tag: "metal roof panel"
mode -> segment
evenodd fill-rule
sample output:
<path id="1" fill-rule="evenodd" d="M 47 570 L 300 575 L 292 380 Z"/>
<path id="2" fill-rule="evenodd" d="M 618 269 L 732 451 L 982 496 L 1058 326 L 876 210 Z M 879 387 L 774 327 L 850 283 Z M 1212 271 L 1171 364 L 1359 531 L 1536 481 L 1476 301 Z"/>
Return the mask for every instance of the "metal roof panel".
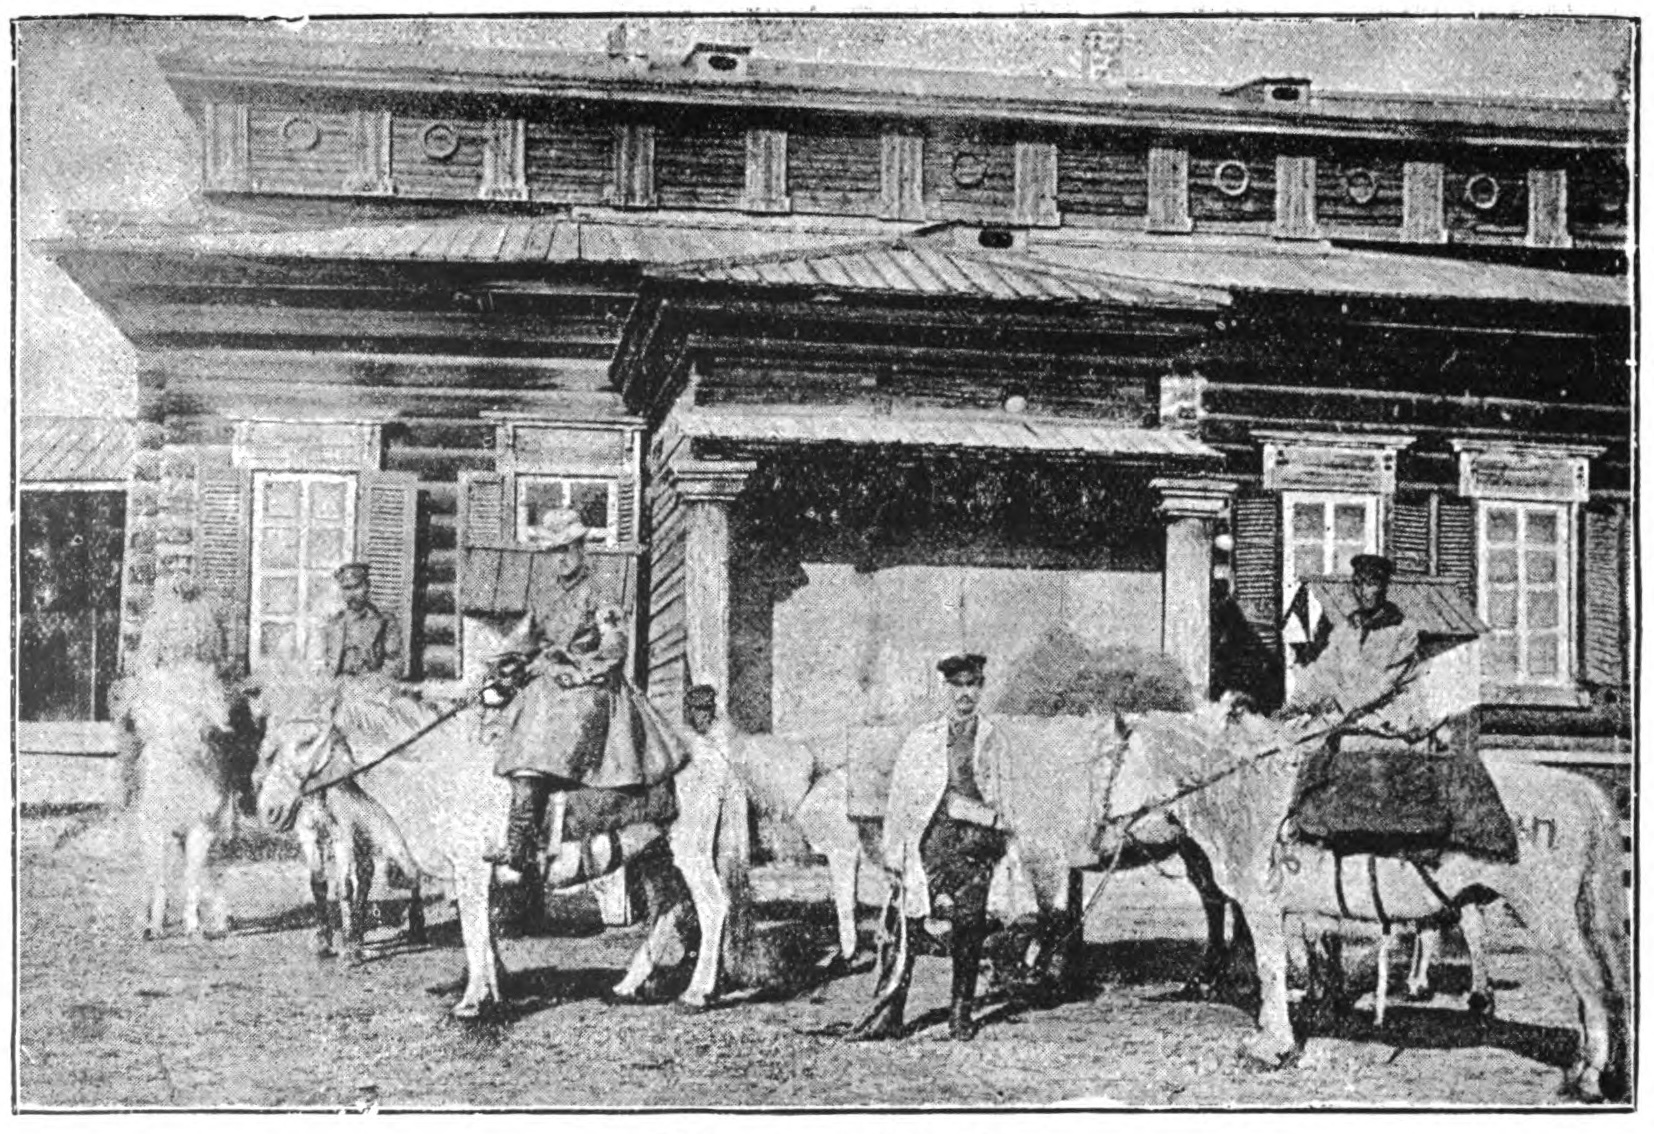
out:
<path id="1" fill-rule="evenodd" d="M 16 460 L 19 481 L 25 486 L 32 483 L 121 482 L 126 481 L 135 447 L 134 422 L 116 419 L 41 417 L 23 417 L 18 419 Z"/>

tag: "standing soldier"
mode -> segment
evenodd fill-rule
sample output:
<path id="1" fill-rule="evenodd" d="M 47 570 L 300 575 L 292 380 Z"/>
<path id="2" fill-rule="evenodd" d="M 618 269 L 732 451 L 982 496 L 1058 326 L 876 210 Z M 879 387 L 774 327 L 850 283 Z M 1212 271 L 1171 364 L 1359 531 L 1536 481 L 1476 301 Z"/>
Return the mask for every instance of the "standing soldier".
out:
<path id="1" fill-rule="evenodd" d="M 970 1040 L 975 1030 L 971 1017 L 986 921 L 987 899 L 992 872 L 1008 846 L 1005 826 L 997 809 L 998 787 L 1005 775 L 1008 753 L 1005 739 L 992 719 L 979 715 L 986 659 L 975 653 L 945 657 L 937 667 L 947 684 L 948 711 L 942 718 L 919 727 L 905 740 L 894 765 L 884 821 L 883 847 L 886 871 L 901 882 L 910 940 L 917 936 L 922 919 L 934 912 L 945 917 L 951 907 L 953 974 L 949 1032 L 955 1040 Z M 850 1036 L 855 1039 L 885 1039 L 899 1036 L 914 959 L 909 951 L 902 972 L 884 974 L 879 986 L 889 991 L 877 1012 Z"/>
<path id="2" fill-rule="evenodd" d="M 398 679 L 402 674 L 403 645 L 401 631 L 395 618 L 380 611 L 370 600 L 370 567 L 367 563 L 354 562 L 342 565 L 335 571 L 335 578 L 344 604 L 343 608 L 328 617 L 323 628 L 325 674 L 335 677 L 355 677 L 378 675 L 390 680 Z"/>

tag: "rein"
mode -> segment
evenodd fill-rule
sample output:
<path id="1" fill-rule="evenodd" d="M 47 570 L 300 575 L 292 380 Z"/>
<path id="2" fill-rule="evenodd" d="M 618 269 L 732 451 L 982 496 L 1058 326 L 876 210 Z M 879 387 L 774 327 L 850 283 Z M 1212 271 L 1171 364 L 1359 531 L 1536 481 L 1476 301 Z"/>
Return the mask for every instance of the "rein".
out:
<path id="1" fill-rule="evenodd" d="M 323 779 L 307 778 L 301 785 L 301 794 L 308 795 L 313 794 L 350 779 L 398 754 L 480 700 L 481 692 L 472 695 L 446 711 L 370 760 L 353 765 L 347 769 Z M 339 731 L 335 717 L 330 715 L 326 729 L 317 741 L 317 745 Z"/>

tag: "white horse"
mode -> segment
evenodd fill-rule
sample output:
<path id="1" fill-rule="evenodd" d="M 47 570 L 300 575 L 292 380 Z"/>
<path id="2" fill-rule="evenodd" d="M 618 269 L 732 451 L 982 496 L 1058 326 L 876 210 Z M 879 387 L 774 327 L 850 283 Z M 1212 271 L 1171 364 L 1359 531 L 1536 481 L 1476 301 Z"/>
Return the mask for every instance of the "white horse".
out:
<path id="1" fill-rule="evenodd" d="M 184 857 L 183 928 L 191 936 L 223 934 L 228 928 L 228 918 L 209 860 L 214 840 L 233 831 L 234 794 L 219 743 L 230 724 L 227 692 L 210 664 L 183 662 L 150 669 L 134 679 L 130 714 L 142 746 L 140 755 L 141 783 L 134 811 L 148 883 L 149 903 L 143 936 L 154 939 L 163 935 L 168 903 L 169 862 L 173 849 L 181 844 Z"/>
<path id="2" fill-rule="evenodd" d="M 1364 880 L 1347 886 L 1347 902 L 1337 901 L 1339 860 L 1315 847 L 1277 842 L 1305 747 L 1294 730 L 1260 718 L 1233 716 L 1224 704 L 1187 714 L 1147 713 L 1130 729 L 1116 719 L 1116 734 L 1135 792 L 1114 795 L 1107 814 L 1116 816 L 1188 792 L 1164 810 L 1209 854 L 1217 884 L 1241 906 L 1253 935 L 1261 988 L 1258 1030 L 1245 1045 L 1246 1054 L 1268 1067 L 1293 1059 L 1298 1049 L 1288 1015 L 1284 921 L 1287 914 L 1326 918 L 1351 917 L 1402 924 L 1435 920 L 1449 909 L 1504 898 L 1530 933 L 1533 943 L 1561 967 L 1579 1004 L 1580 1040 L 1577 1059 L 1564 1076 L 1563 1092 L 1589 1101 L 1603 1098 L 1603 1079 L 1629 1065 L 1629 981 L 1617 817 L 1604 790 L 1587 778 L 1533 764 L 1490 767 L 1497 792 L 1525 836 L 1519 862 L 1507 865 L 1449 851 L 1427 878 L 1408 861 L 1356 855 L 1341 860 L 1345 877 Z M 1215 771 L 1241 769 L 1214 782 Z"/>
<path id="3" fill-rule="evenodd" d="M 267 733 L 273 754 L 258 799 L 259 811 L 273 827 L 289 828 L 310 783 L 321 783 L 427 727 L 435 726 L 404 750 L 354 775 L 363 793 L 385 811 L 421 872 L 450 883 L 458 904 L 467 964 L 466 988 L 452 1012 L 459 1018 L 473 1018 L 501 998 L 501 969 L 489 918 L 494 869 L 485 856 L 502 843 L 510 795 L 509 782 L 493 774 L 493 754 L 483 740 L 479 710 L 470 707 L 438 725 L 431 710 L 403 700 L 388 714 L 384 706 L 322 694 L 305 711 L 272 712 Z M 720 961 L 729 952 L 732 964 L 745 966 L 746 956 L 732 956 L 745 941 L 731 941 L 732 905 L 744 898 L 746 861 L 743 853 L 718 853 L 745 846 L 745 794 L 725 763 L 704 752 L 674 778 L 679 816 L 669 824 L 637 823 L 587 847 L 565 845 L 557 862 L 581 864 L 572 876 L 556 878 L 561 885 L 584 879 L 586 864 L 595 875 L 634 860 L 647 872 L 677 867 L 687 884 L 699 923 L 701 944 L 696 969 L 679 1003 L 693 1011 L 707 1007 L 715 994 Z M 663 900 L 650 911 L 655 923 L 614 994 L 634 998 L 656 967 L 673 920 Z M 643 853 L 664 841 L 671 857 Z M 649 885 L 650 894 L 670 894 L 671 886 Z"/>

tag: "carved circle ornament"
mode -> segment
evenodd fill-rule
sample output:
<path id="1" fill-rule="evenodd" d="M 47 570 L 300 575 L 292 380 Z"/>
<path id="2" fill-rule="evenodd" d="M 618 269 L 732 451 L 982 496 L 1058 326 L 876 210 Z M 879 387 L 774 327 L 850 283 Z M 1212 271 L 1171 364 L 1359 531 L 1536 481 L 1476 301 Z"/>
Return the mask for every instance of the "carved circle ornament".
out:
<path id="1" fill-rule="evenodd" d="M 1496 179 L 1486 173 L 1473 175 L 1466 183 L 1463 194 L 1466 203 L 1479 211 L 1486 212 L 1492 210 L 1498 203 L 1501 193 L 1501 187 Z"/>
<path id="2" fill-rule="evenodd" d="M 1251 175 L 1244 163 L 1236 160 L 1228 160 L 1217 165 L 1212 174 L 1211 180 L 1213 185 L 1220 193 L 1232 198 L 1243 197 L 1251 187 Z"/>
<path id="3" fill-rule="evenodd" d="M 420 135 L 422 150 L 427 157 L 436 161 L 447 161 L 454 157 L 460 146 L 460 133 L 452 124 L 445 122 L 434 122 L 427 126 Z"/>
<path id="4" fill-rule="evenodd" d="M 986 155 L 972 151 L 961 151 L 955 154 L 952 163 L 952 178 L 958 187 L 971 188 L 981 185 L 985 178 L 987 166 Z"/>
<path id="5" fill-rule="evenodd" d="M 1349 200 L 1358 205 L 1366 205 L 1374 200 L 1378 192 L 1377 178 L 1370 170 L 1363 168 L 1354 168 L 1344 174 L 1344 191 Z"/>
<path id="6" fill-rule="evenodd" d="M 321 130 L 317 123 L 310 119 L 300 116 L 290 116 L 281 125 L 279 135 L 283 146 L 289 151 L 302 152 L 314 149 L 318 146 L 321 139 Z"/>

